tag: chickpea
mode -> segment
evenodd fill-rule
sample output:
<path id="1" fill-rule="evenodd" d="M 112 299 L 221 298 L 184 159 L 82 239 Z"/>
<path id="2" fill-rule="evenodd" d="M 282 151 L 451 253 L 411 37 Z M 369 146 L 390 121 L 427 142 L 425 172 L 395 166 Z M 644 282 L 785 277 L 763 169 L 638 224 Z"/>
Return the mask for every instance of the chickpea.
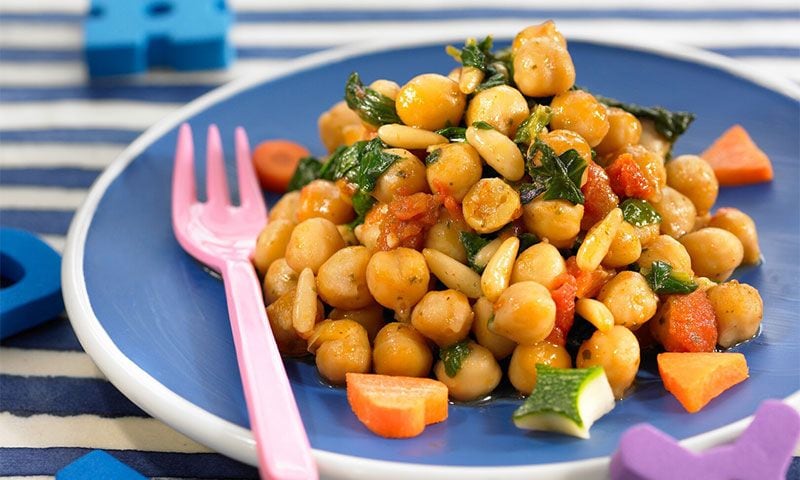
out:
<path id="1" fill-rule="evenodd" d="M 733 234 L 720 228 L 709 227 L 682 236 L 679 241 L 686 249 L 691 259 L 692 267 L 696 275 L 703 276 L 715 281 L 724 281 L 732 274 L 734 269 L 742 263 L 743 257 L 743 247 L 741 241 Z"/>
<path id="2" fill-rule="evenodd" d="M 467 298 L 464 294 L 455 290 L 448 289 L 443 291 L 432 291 L 427 293 L 414 308 L 411 317 L 411 323 L 418 331 L 441 347 L 446 347 L 456 343 L 465 338 L 468 334 L 472 324 L 474 315 Z"/>
<path id="3" fill-rule="evenodd" d="M 763 317 L 763 301 L 758 291 L 750 285 L 740 284 L 737 280 L 733 280 L 713 287 L 706 293 L 715 313 L 718 332 L 718 344 L 724 349 L 751 338 L 757 334 Z"/>
<path id="4" fill-rule="evenodd" d="M 318 120 L 318 128 L 322 142 L 329 152 L 333 152 L 338 147 L 347 144 L 344 131 L 349 126 L 361 126 L 361 120 L 357 114 L 348 107 L 345 101 L 340 101 L 327 111 L 320 116 Z"/>
<path id="5" fill-rule="evenodd" d="M 269 222 L 273 222 L 277 220 L 287 220 L 297 224 L 297 211 L 299 206 L 300 196 L 300 191 L 292 191 L 285 194 L 270 208 L 268 216 Z"/>
<path id="6" fill-rule="evenodd" d="M 703 228 L 708 227 L 711 219 L 711 215 L 710 212 L 705 212 L 704 214 L 696 216 L 693 228 L 693 231 L 699 230 Z"/>
<path id="7" fill-rule="evenodd" d="M 634 227 L 634 231 L 639 240 L 642 247 L 646 247 L 653 241 L 659 237 L 660 233 L 660 223 L 656 223 L 652 224 L 639 227 Z"/>
<path id="8" fill-rule="evenodd" d="M 426 234 L 424 247 L 437 250 L 462 263 L 467 264 L 467 255 L 459 236 L 461 232 L 467 231 L 471 230 L 462 218 L 454 218 L 446 209 L 441 208 L 438 222 L 431 227 Z"/>
<path id="9" fill-rule="evenodd" d="M 483 178 L 476 183 L 467 193 L 463 200 L 462 209 L 466 223 L 478 233 L 490 233 L 498 230 L 521 215 L 522 211 L 519 195 L 512 187 L 499 178 Z"/>
<path id="10" fill-rule="evenodd" d="M 663 158 L 665 158 L 671 147 L 671 142 L 664 137 L 656 130 L 654 121 L 650 119 L 644 119 L 640 120 L 642 128 L 639 144 L 647 149 Z"/>
<path id="11" fill-rule="evenodd" d="M 561 94 L 568 91 L 575 84 L 575 70 L 572 59 L 564 44 L 547 37 L 538 37 L 523 43 L 514 51 L 513 66 L 513 78 L 519 90 L 525 95 L 535 97 L 544 97 Z"/>
<path id="12" fill-rule="evenodd" d="M 669 235 L 674 238 L 678 238 L 693 230 L 694 224 L 696 217 L 696 210 L 694 205 L 691 200 L 679 192 L 667 186 L 663 189 L 660 201 L 653 201 L 651 202 L 654 209 L 662 218 L 660 226 L 661 233 Z"/>
<path id="13" fill-rule="evenodd" d="M 620 400 L 626 391 L 633 383 L 640 364 L 640 349 L 638 341 L 635 335 L 625 327 L 616 325 L 610 331 L 605 333 L 597 331 L 586 341 L 582 344 L 576 358 L 576 367 L 585 368 L 593 366 L 602 366 L 604 370 L 615 397 Z"/>
<path id="14" fill-rule="evenodd" d="M 619 268 L 624 267 L 637 261 L 641 255 L 642 247 L 634 227 L 630 224 L 623 221 L 620 225 L 608 251 L 601 264 L 608 268 Z"/>
<path id="15" fill-rule="evenodd" d="M 488 349 L 498 361 L 511 354 L 516 345 L 513 341 L 501 335 L 496 334 L 489 329 L 489 321 L 493 319 L 494 312 L 492 303 L 485 297 L 480 297 L 473 306 L 474 318 L 472 326 L 472 331 L 478 344 Z"/>
<path id="16" fill-rule="evenodd" d="M 541 242 L 534 245 L 523 251 L 517 258 L 511 276 L 511 283 L 518 283 L 524 281 L 534 281 L 542 285 L 549 290 L 555 287 L 556 279 L 561 275 L 566 272 L 566 263 L 557 248 L 550 244 L 545 242 Z"/>
<path id="17" fill-rule="evenodd" d="M 509 379 L 515 388 L 524 395 L 530 395 L 535 388 L 537 377 L 536 364 L 542 364 L 556 368 L 572 368 L 572 361 L 570 355 L 564 347 L 545 341 L 531 345 L 518 345 L 514 350 L 509 366 L 508 373 Z"/>
<path id="18" fill-rule="evenodd" d="M 399 322 L 394 322 L 385 325 L 375 338 L 373 354 L 373 362 L 375 373 L 386 375 L 418 377 L 426 377 L 430 373 L 433 362 L 433 356 L 425 338 L 411 325 Z"/>
<path id="19" fill-rule="evenodd" d="M 732 233 L 741 241 L 744 250 L 743 263 L 748 264 L 757 264 L 760 260 L 760 250 L 756 227 L 753 219 L 743 212 L 735 208 L 721 208 L 710 219 L 708 226 L 724 229 Z"/>
<path id="20" fill-rule="evenodd" d="M 517 34 L 514 39 L 512 45 L 512 51 L 515 53 L 525 44 L 532 40 L 538 40 L 544 37 L 548 38 L 566 48 L 566 41 L 562 34 L 558 31 L 555 24 L 551 19 L 540 24 L 528 26 Z"/>
<path id="21" fill-rule="evenodd" d="M 436 74 L 424 74 L 415 77 L 400 89 L 396 99 L 396 107 L 398 115 L 402 121 L 406 125 L 433 131 L 443 128 L 449 125 L 458 125 L 464 112 L 466 104 L 466 95 L 460 91 L 458 83 L 444 76 Z"/>
<path id="22" fill-rule="evenodd" d="M 716 201 L 719 189 L 719 185 L 711 166 L 701 157 L 694 155 L 682 155 L 666 163 L 667 181 L 668 185 L 690 199 L 695 206 L 698 215 L 702 215 L 708 212 Z"/>
<path id="23" fill-rule="evenodd" d="M 546 144 L 553 149 L 556 154 L 560 155 L 571 149 L 576 150 L 587 164 L 592 163 L 592 149 L 583 137 L 574 131 L 562 129 L 558 129 L 546 133 L 540 134 L 539 138 Z"/>
<path id="24" fill-rule="evenodd" d="M 308 266 L 316 274 L 324 262 L 344 246 L 344 242 L 335 225 L 329 220 L 319 217 L 305 220 L 296 226 L 292 232 L 286 248 L 285 258 L 289 266 L 298 273 Z"/>
<path id="25" fill-rule="evenodd" d="M 468 126 L 478 121 L 482 121 L 491 125 L 498 131 L 509 137 L 513 137 L 519 125 L 528 117 L 529 113 L 527 102 L 521 93 L 516 89 L 507 85 L 499 85 L 477 93 L 469 103 L 466 113 L 466 122 Z"/>
<path id="26" fill-rule="evenodd" d="M 452 196 L 456 201 L 461 202 L 469 190 L 481 179 L 482 171 L 482 161 L 476 149 L 464 141 L 463 143 L 452 143 L 441 146 L 432 152 L 434 154 L 438 153 L 436 160 L 429 164 L 425 170 L 428 186 L 432 192 Z"/>
<path id="27" fill-rule="evenodd" d="M 672 267 L 674 271 L 686 273 L 690 276 L 694 276 L 691 259 L 685 247 L 678 241 L 667 235 L 660 235 L 655 240 L 648 244 L 646 249 L 644 249 L 637 262 L 641 269 L 649 269 L 654 261 L 662 261 L 667 263 Z"/>
<path id="28" fill-rule="evenodd" d="M 270 326 L 276 341 L 279 351 L 285 355 L 294 356 L 300 356 L 307 353 L 307 345 L 306 340 L 300 337 L 293 327 L 293 311 L 295 300 L 295 289 L 293 288 L 266 307 L 266 312 Z M 323 307 L 320 301 L 317 305 L 317 316 L 315 320 L 317 322 L 322 320 Z"/>
<path id="29" fill-rule="evenodd" d="M 271 263 L 263 282 L 263 290 L 266 303 L 269 304 L 275 302 L 278 298 L 297 286 L 298 273 L 291 269 L 283 257 Z"/>
<path id="30" fill-rule="evenodd" d="M 346 373 L 364 373 L 369 372 L 371 363 L 371 351 L 367 333 L 363 326 L 351 320 L 325 320 L 317 325 L 308 340 L 308 350 L 315 354 L 315 360 L 317 368 L 321 376 L 333 384 L 341 385 L 345 383 Z"/>
<path id="31" fill-rule="evenodd" d="M 400 86 L 395 82 L 390 80 L 382 79 L 378 79 L 371 83 L 368 87 L 393 100 L 395 100 L 400 90 Z"/>
<path id="32" fill-rule="evenodd" d="M 541 284 L 531 281 L 524 281 L 509 286 L 500 296 L 494 305 L 494 319 L 489 329 L 520 344 L 531 345 L 543 340 L 551 333 L 555 323 L 555 304 L 548 290 Z"/>
<path id="33" fill-rule="evenodd" d="M 412 308 L 427 292 L 430 279 L 430 273 L 423 255 L 419 251 L 402 247 L 393 250 L 376 252 L 371 258 L 367 266 L 367 284 L 370 292 L 378 303 L 387 308 L 394 310 L 399 316 L 407 318 Z"/>
<path id="34" fill-rule="evenodd" d="M 346 224 L 336 226 L 341 236 L 345 246 L 355 246 L 359 244 L 357 237 L 355 235 L 351 226 Z"/>
<path id="35" fill-rule="evenodd" d="M 652 203 L 661 200 L 662 192 L 667 184 L 667 176 L 666 169 L 664 165 L 664 157 L 647 149 L 640 145 L 628 145 L 617 152 L 620 154 L 629 153 L 637 165 L 649 184 L 655 187 L 654 192 L 645 199 Z"/>
<path id="36" fill-rule="evenodd" d="M 272 263 L 278 259 L 283 257 L 287 247 L 291 235 L 295 226 L 293 222 L 286 220 L 281 219 L 269 222 L 258 235 L 253 256 L 253 262 L 260 275 L 264 275 Z"/>
<path id="37" fill-rule="evenodd" d="M 324 302 L 334 307 L 348 309 L 355 309 L 364 308 L 374 302 L 367 286 L 366 275 L 367 265 L 370 259 L 370 254 L 367 248 L 363 246 L 353 246 L 343 248 L 332 255 L 319 269 L 316 279 L 318 293 Z"/>
<path id="38" fill-rule="evenodd" d="M 335 308 L 329 313 L 328 318 L 334 320 L 345 319 L 352 320 L 360 324 L 366 329 L 370 342 L 374 341 L 375 338 L 380 329 L 386 324 L 384 317 L 384 308 L 378 304 L 374 303 L 366 307 L 359 309 L 345 309 Z"/>
<path id="39" fill-rule="evenodd" d="M 621 271 L 600 290 L 597 299 L 603 303 L 613 315 L 615 324 L 635 330 L 650 319 L 656 314 L 659 300 L 657 295 L 651 290 L 644 276 L 636 272 L 630 271 Z"/>
<path id="40" fill-rule="evenodd" d="M 609 107 L 607 111 L 609 126 L 608 132 L 601 142 L 595 148 L 596 152 L 601 155 L 610 154 L 619 150 L 628 145 L 635 145 L 639 143 L 642 131 L 642 126 L 639 120 L 633 115 L 619 108 L 613 107 Z"/>
<path id="41" fill-rule="evenodd" d="M 437 379 L 448 387 L 449 396 L 455 400 L 466 401 L 481 399 L 493 391 L 499 383 L 502 377 L 502 371 L 492 354 L 489 350 L 473 342 L 468 342 L 469 353 L 463 360 L 460 368 L 454 377 L 448 376 L 443 361 L 438 361 L 434 369 Z"/>
<path id="42" fill-rule="evenodd" d="M 336 224 L 340 224 L 350 222 L 355 218 L 355 214 L 350 197 L 344 194 L 337 185 L 330 181 L 318 179 L 311 182 L 302 188 L 300 192 L 300 198 L 297 213 L 297 220 L 301 222 L 310 218 L 320 217 L 325 218 Z"/>
<path id="43" fill-rule="evenodd" d="M 574 205 L 566 200 L 544 200 L 539 197 L 523 206 L 522 218 L 527 230 L 541 238 L 546 240 L 557 248 L 570 248 L 574 243 L 576 237 L 580 231 L 585 206 L 578 204 Z"/>
<path id="44" fill-rule="evenodd" d="M 378 179 L 372 194 L 379 202 L 388 203 L 397 196 L 407 196 L 415 193 L 427 191 L 426 170 L 424 163 L 413 154 L 407 150 L 399 148 L 384 149 L 385 153 L 395 155 L 399 157 Z"/>
<path id="45" fill-rule="evenodd" d="M 595 97 L 587 92 L 578 90 L 564 92 L 555 96 L 550 105 L 553 111 L 553 116 L 550 124 L 553 129 L 565 129 L 573 131 L 582 136 L 591 147 L 598 145 L 609 131 L 609 123 L 606 112 L 606 107 L 595 99 Z"/>

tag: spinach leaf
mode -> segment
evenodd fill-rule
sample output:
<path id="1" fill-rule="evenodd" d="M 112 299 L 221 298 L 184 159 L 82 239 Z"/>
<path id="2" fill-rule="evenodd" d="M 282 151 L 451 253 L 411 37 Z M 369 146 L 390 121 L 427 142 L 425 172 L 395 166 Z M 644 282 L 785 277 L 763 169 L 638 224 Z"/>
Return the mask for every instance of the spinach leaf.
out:
<path id="1" fill-rule="evenodd" d="M 452 142 L 464 142 L 466 129 L 465 127 L 447 127 L 434 132 L 445 137 Z"/>
<path id="2" fill-rule="evenodd" d="M 487 63 L 492 57 L 491 50 L 493 46 L 493 41 L 491 36 L 487 36 L 484 40 L 478 42 L 473 38 L 467 39 L 463 48 L 460 50 L 452 46 L 448 46 L 446 50 L 448 54 L 461 63 L 465 67 L 473 67 L 485 72 L 487 67 Z"/>
<path id="3" fill-rule="evenodd" d="M 444 365 L 447 376 L 452 378 L 457 375 L 461 368 L 464 360 L 467 358 L 471 350 L 468 343 L 468 340 L 462 340 L 462 341 L 448 347 L 439 350 L 439 356 Z"/>
<path id="4" fill-rule="evenodd" d="M 351 229 L 363 223 L 367 214 L 376 202 L 370 193 L 358 189 L 352 198 L 353 207 L 357 215 L 357 217 L 348 225 Z"/>
<path id="5" fill-rule="evenodd" d="M 683 272 L 674 272 L 672 267 L 669 263 L 662 261 L 653 261 L 649 270 L 645 275 L 646 280 L 654 292 L 660 294 L 687 294 L 696 290 L 698 286 L 689 275 Z"/>
<path id="6" fill-rule="evenodd" d="M 438 148 L 432 151 L 426 156 L 425 161 L 426 166 L 431 165 L 437 162 L 439 159 L 441 155 L 441 148 Z"/>
<path id="7" fill-rule="evenodd" d="M 564 199 L 576 204 L 584 204 L 584 196 L 580 189 L 580 183 L 583 172 L 587 167 L 586 163 L 576 150 L 570 149 L 559 156 L 545 143 L 536 138 L 528 153 L 527 167 L 534 184 L 540 183 L 546 186 L 544 193 L 544 200 Z M 533 160 L 538 152 L 540 154 L 541 166 L 535 166 Z"/>
<path id="8" fill-rule="evenodd" d="M 518 252 L 521 253 L 525 250 L 531 246 L 540 242 L 539 238 L 535 235 L 531 233 L 522 233 L 517 236 L 520 242 L 519 248 Z"/>
<path id="9" fill-rule="evenodd" d="M 633 226 L 640 227 L 661 222 L 661 217 L 646 200 L 629 198 L 620 205 L 623 215 L 624 220 Z"/>
<path id="10" fill-rule="evenodd" d="M 474 233 L 463 231 L 459 233 L 459 239 L 463 246 L 466 252 L 469 266 L 478 273 L 482 273 L 485 266 L 479 266 L 475 264 L 475 258 L 479 251 L 488 244 L 491 240 Z"/>
<path id="11" fill-rule="evenodd" d="M 287 190 L 292 191 L 300 189 L 312 181 L 321 177 L 320 173 L 323 165 L 318 159 L 309 156 L 301 159 L 298 164 L 294 173 L 288 185 Z"/>
<path id="12" fill-rule="evenodd" d="M 475 121 L 477 122 L 473 122 L 472 126 L 475 128 L 482 130 L 491 130 L 495 128 L 492 125 L 487 122 L 483 121 Z"/>
<path id="13" fill-rule="evenodd" d="M 452 46 L 447 47 L 446 52 L 465 67 L 477 68 L 484 72 L 484 79 L 477 88 L 477 92 L 500 85 L 513 84 L 513 62 L 510 49 L 492 52 L 493 42 L 492 37 L 488 36 L 479 43 L 474 39 L 468 39 L 462 49 L 458 49 Z"/>
<path id="14" fill-rule="evenodd" d="M 674 143 L 680 135 L 684 133 L 695 118 L 693 113 L 680 111 L 674 112 L 659 106 L 651 107 L 646 107 L 630 103 L 621 102 L 615 99 L 594 95 L 598 101 L 608 106 L 619 108 L 628 112 L 639 118 L 653 119 L 656 130 L 670 142 Z"/>
<path id="15" fill-rule="evenodd" d="M 357 175 L 355 178 L 355 182 L 359 189 L 369 193 L 374 189 L 378 179 L 400 156 L 384 152 L 386 146 L 378 137 L 365 144 Z"/>
<path id="16" fill-rule="evenodd" d="M 395 101 L 388 97 L 368 87 L 365 87 L 361 81 L 358 74 L 354 72 L 351 74 L 346 83 L 345 90 L 345 100 L 349 108 L 355 111 L 362 120 L 376 126 L 387 124 L 402 123 L 396 111 Z"/>
<path id="17" fill-rule="evenodd" d="M 530 202 L 547 190 L 547 184 L 544 182 L 543 177 L 536 177 L 533 182 L 520 184 L 518 188 L 521 203 L 524 205 Z"/>
<path id="18" fill-rule="evenodd" d="M 541 105 L 537 105 L 529 117 L 520 124 L 515 135 L 514 142 L 529 145 L 533 139 L 535 139 L 545 126 L 549 124 L 552 117 L 552 110 L 549 106 Z"/>
<path id="19" fill-rule="evenodd" d="M 356 177 L 358 170 L 367 142 L 365 141 L 360 141 L 348 146 L 341 146 L 335 151 L 324 164 L 320 173 L 320 178 L 333 181 L 344 178 L 351 182 L 355 182 Z"/>

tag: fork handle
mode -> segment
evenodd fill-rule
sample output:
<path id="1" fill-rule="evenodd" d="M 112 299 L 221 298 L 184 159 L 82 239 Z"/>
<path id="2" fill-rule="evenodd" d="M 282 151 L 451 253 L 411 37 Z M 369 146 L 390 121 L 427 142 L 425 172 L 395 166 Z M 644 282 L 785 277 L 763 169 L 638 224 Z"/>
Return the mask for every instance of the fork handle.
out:
<path id="1" fill-rule="evenodd" d="M 268 322 L 259 281 L 251 263 L 246 260 L 233 260 L 225 263 L 221 271 L 224 282 L 230 319 L 241 378 L 252 430 L 256 441 L 261 477 L 277 480 L 306 480 L 318 478 L 317 468 L 311 454 L 311 449 L 278 348 Z"/>

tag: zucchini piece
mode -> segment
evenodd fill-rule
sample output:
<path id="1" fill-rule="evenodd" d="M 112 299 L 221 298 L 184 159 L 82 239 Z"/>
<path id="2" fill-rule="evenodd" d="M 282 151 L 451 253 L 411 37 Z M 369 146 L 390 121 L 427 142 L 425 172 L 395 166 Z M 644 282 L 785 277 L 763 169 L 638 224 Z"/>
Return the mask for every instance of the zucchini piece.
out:
<path id="1" fill-rule="evenodd" d="M 514 424 L 522 429 L 559 432 L 586 439 L 590 437 L 589 430 L 594 422 L 614 408 L 615 402 L 613 394 L 603 368 L 599 366 L 582 369 L 564 369 L 554 368 L 541 364 L 536 364 L 537 378 L 536 386 L 531 394 L 513 415 Z"/>

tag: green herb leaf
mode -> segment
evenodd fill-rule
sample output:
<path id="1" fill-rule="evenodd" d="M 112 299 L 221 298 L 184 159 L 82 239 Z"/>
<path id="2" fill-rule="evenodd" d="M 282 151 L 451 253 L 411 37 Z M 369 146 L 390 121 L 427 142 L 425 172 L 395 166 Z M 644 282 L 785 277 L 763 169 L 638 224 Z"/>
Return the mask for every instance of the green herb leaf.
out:
<path id="1" fill-rule="evenodd" d="M 333 181 L 344 178 L 351 182 L 355 182 L 359 166 L 363 157 L 367 142 L 365 141 L 360 141 L 348 146 L 341 146 L 334 152 L 324 164 L 320 173 L 320 178 Z"/>
<path id="2" fill-rule="evenodd" d="M 495 128 L 490 124 L 484 121 L 475 121 L 477 122 L 473 122 L 472 126 L 478 129 L 485 130 L 491 130 Z"/>
<path id="3" fill-rule="evenodd" d="M 487 65 L 487 61 L 492 58 L 491 51 L 493 44 L 492 36 L 488 36 L 479 43 L 473 38 L 468 39 L 465 43 L 464 47 L 460 50 L 451 46 L 447 46 L 447 53 L 454 57 L 457 61 L 461 62 L 464 67 L 473 67 L 485 71 Z"/>
<path id="4" fill-rule="evenodd" d="M 683 272 L 674 272 L 672 267 L 669 263 L 662 261 L 653 261 L 649 270 L 645 275 L 645 277 L 653 291 L 659 294 L 687 294 L 696 290 L 698 286 L 689 275 Z"/>
<path id="5" fill-rule="evenodd" d="M 674 112 L 659 106 L 651 107 L 646 107 L 630 103 L 621 102 L 615 99 L 596 95 L 594 95 L 597 100 L 606 105 L 612 107 L 620 108 L 640 118 L 645 118 L 653 120 L 655 125 L 656 130 L 670 142 L 674 143 L 680 135 L 684 133 L 695 118 L 693 113 L 680 111 Z"/>
<path id="6" fill-rule="evenodd" d="M 528 153 L 528 170 L 534 184 L 540 183 L 547 186 L 543 198 L 547 200 L 564 199 L 576 204 L 584 204 L 584 196 L 580 189 L 580 183 L 583 172 L 587 164 L 576 150 L 571 149 L 558 156 L 547 144 L 536 138 Z M 533 160 L 538 152 L 540 154 L 541 166 L 535 166 Z"/>
<path id="7" fill-rule="evenodd" d="M 468 356 L 471 350 L 468 343 L 468 340 L 462 340 L 462 341 L 450 346 L 439 350 L 439 356 L 444 365 L 446 374 L 451 378 L 456 376 L 460 370 L 464 361 Z"/>
<path id="8" fill-rule="evenodd" d="M 463 231 L 459 232 L 459 239 L 463 246 L 466 252 L 469 266 L 478 273 L 482 273 L 485 266 L 479 266 L 475 264 L 475 258 L 479 251 L 488 244 L 491 240 L 474 233 Z"/>
<path id="9" fill-rule="evenodd" d="M 547 184 L 544 182 L 542 177 L 538 177 L 531 183 L 524 183 L 519 185 L 518 192 L 520 196 L 520 200 L 523 205 L 529 203 L 547 190 Z"/>
<path id="10" fill-rule="evenodd" d="M 647 201 L 639 199 L 630 198 L 626 200 L 620 205 L 623 215 L 624 220 L 634 226 L 641 227 L 661 222 L 661 217 Z"/>
<path id="11" fill-rule="evenodd" d="M 314 180 L 320 178 L 320 174 L 323 164 L 317 159 L 313 157 L 305 157 L 300 160 L 292 177 L 288 185 L 288 191 L 298 190 Z"/>
<path id="12" fill-rule="evenodd" d="M 439 159 L 441 155 L 441 148 L 437 148 L 429 153 L 426 157 L 425 160 L 425 164 L 427 165 L 431 165 L 437 162 Z"/>
<path id="13" fill-rule="evenodd" d="M 360 79 L 358 74 L 354 72 L 350 76 L 347 81 L 345 88 L 345 100 L 349 108 L 355 111 L 362 120 L 373 125 L 378 126 L 389 124 L 402 123 L 396 112 L 395 101 L 388 97 L 370 88 L 364 86 Z"/>
<path id="14" fill-rule="evenodd" d="M 537 105 L 531 115 L 520 124 L 515 135 L 514 142 L 529 145 L 533 139 L 535 139 L 542 130 L 549 124 L 552 117 L 552 110 L 549 106 L 541 105 Z"/>
<path id="15" fill-rule="evenodd" d="M 434 132 L 445 137 L 452 142 L 465 142 L 466 127 L 447 127 Z"/>
<path id="16" fill-rule="evenodd" d="M 359 189 L 356 192 L 352 198 L 353 206 L 357 216 L 348 226 L 352 229 L 363 223 L 367 214 L 377 201 L 369 193 Z"/>
<path id="17" fill-rule="evenodd" d="M 518 252 L 521 253 L 528 248 L 540 242 L 539 238 L 535 235 L 531 233 L 522 233 L 517 236 L 520 242 Z"/>
<path id="18" fill-rule="evenodd" d="M 370 192 L 374 189 L 378 179 L 400 156 L 384 152 L 386 146 L 378 137 L 366 143 L 363 152 L 363 156 L 361 160 L 355 182 L 360 189 L 366 192 Z"/>

